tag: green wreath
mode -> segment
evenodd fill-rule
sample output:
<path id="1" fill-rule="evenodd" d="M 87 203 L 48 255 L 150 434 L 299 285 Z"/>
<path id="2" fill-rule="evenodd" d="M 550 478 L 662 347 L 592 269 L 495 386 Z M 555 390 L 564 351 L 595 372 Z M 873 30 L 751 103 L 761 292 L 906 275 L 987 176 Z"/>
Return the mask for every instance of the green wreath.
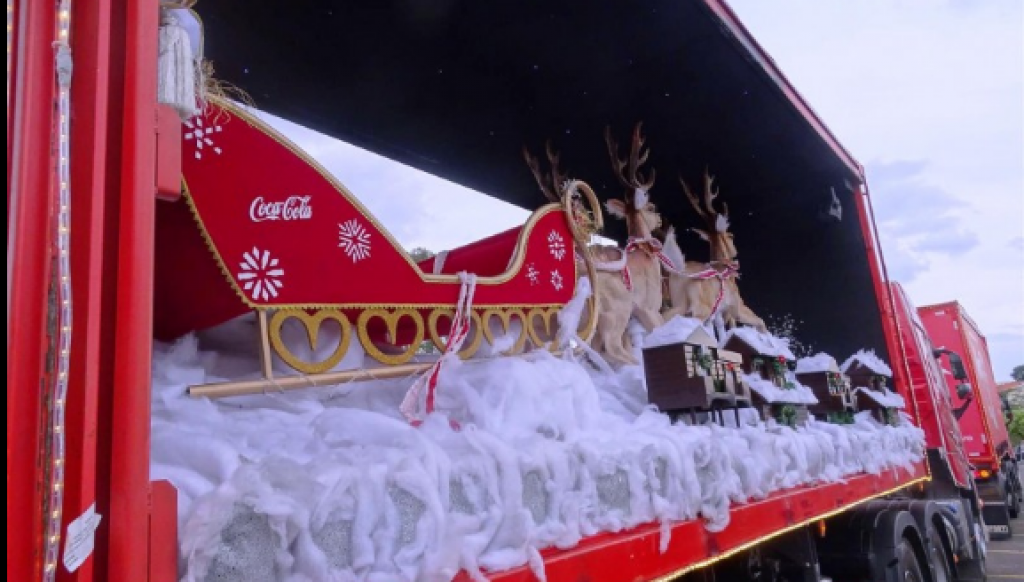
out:
<path id="1" fill-rule="evenodd" d="M 713 359 L 710 354 L 704 352 L 703 348 L 700 346 L 695 346 L 693 353 L 693 360 L 696 366 L 704 371 L 706 375 L 711 375 L 712 371 Z"/>
<path id="2" fill-rule="evenodd" d="M 786 404 L 780 407 L 777 419 L 779 423 L 795 429 L 797 417 L 797 410 L 795 406 L 791 404 Z"/>
<path id="3" fill-rule="evenodd" d="M 832 395 L 839 395 L 844 391 L 845 385 L 840 374 L 829 372 L 827 377 L 828 379 L 828 389 Z"/>

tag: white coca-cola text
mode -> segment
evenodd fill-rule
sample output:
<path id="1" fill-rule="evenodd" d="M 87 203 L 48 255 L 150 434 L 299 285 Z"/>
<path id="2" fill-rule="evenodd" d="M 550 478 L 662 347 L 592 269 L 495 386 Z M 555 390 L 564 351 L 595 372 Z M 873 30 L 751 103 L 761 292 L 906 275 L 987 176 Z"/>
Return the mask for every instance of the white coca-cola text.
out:
<path id="1" fill-rule="evenodd" d="M 290 196 L 285 201 L 268 202 L 261 196 L 254 199 L 250 207 L 250 219 L 254 222 L 258 222 L 270 220 L 309 220 L 312 216 L 312 207 L 310 203 L 311 196 Z"/>

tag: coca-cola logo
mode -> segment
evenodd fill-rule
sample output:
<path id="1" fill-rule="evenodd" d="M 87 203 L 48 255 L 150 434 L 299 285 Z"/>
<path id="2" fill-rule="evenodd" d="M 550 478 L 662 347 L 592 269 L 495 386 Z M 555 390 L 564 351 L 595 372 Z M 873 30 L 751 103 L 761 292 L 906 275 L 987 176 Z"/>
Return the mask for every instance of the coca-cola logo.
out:
<path id="1" fill-rule="evenodd" d="M 290 196 L 282 201 L 267 201 L 261 196 L 254 199 L 250 207 L 250 219 L 255 222 L 283 220 L 287 221 L 294 220 L 307 220 L 312 218 L 312 207 L 310 203 L 311 196 Z"/>

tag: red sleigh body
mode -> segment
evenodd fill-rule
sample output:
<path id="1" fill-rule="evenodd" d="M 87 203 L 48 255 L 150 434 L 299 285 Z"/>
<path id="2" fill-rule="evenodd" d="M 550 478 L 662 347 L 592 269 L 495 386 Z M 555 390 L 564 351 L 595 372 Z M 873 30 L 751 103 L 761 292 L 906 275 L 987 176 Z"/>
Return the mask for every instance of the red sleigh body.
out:
<path id="1" fill-rule="evenodd" d="M 460 290 L 459 270 L 478 275 L 473 304 L 475 317 L 497 315 L 504 319 L 528 320 L 541 313 L 550 323 L 552 313 L 572 299 L 576 277 L 573 234 L 564 206 L 550 203 L 533 213 L 524 225 L 446 253 L 439 270 L 433 258 L 418 266 L 359 202 L 314 161 L 264 123 L 234 105 L 218 102 L 185 126 L 183 133 L 183 199 L 158 205 L 155 310 L 156 336 L 164 340 L 216 325 L 252 310 L 313 314 L 324 310 L 343 315 L 374 342 L 402 345 L 446 335 L 450 319 L 443 316 L 456 305 Z M 375 321 L 358 321 L 367 311 L 376 314 Z"/>

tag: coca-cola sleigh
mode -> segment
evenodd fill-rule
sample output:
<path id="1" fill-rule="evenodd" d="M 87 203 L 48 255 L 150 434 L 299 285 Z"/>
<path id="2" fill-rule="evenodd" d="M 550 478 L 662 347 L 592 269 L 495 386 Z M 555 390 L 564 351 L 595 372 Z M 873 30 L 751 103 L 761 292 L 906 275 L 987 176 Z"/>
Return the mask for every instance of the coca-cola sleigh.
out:
<path id="1" fill-rule="evenodd" d="M 218 395 L 336 382 L 359 377 L 360 371 L 332 372 L 355 340 L 370 358 L 391 367 L 391 375 L 412 373 L 430 364 L 410 363 L 427 340 L 443 353 L 466 279 L 460 272 L 476 275 L 470 317 L 473 324 L 459 354 L 471 358 L 484 342 L 494 343 L 496 330 L 516 335 L 508 354 L 535 348 L 554 348 L 558 313 L 573 297 L 579 269 L 594 271 L 587 252 L 580 252 L 591 233 L 582 225 L 600 223 L 600 206 L 589 187 L 569 188 L 562 204 L 547 204 L 533 213 L 525 224 L 417 264 L 349 192 L 304 152 L 243 108 L 226 101 L 214 101 L 203 114 L 184 125 L 182 149 L 183 186 L 180 200 L 158 204 L 156 232 L 155 333 L 163 341 L 221 324 L 253 310 L 257 316 L 264 380 L 204 387 L 203 394 Z M 329 321 L 341 328 L 335 347 L 319 360 L 305 358 L 282 340 L 281 329 L 288 320 L 300 321 L 311 348 L 317 348 L 321 325 Z M 590 298 L 575 334 L 588 340 L 596 325 L 595 297 Z M 275 378 L 271 364 L 273 353 L 300 374 Z M 378 366 L 372 377 L 384 376 Z"/>

